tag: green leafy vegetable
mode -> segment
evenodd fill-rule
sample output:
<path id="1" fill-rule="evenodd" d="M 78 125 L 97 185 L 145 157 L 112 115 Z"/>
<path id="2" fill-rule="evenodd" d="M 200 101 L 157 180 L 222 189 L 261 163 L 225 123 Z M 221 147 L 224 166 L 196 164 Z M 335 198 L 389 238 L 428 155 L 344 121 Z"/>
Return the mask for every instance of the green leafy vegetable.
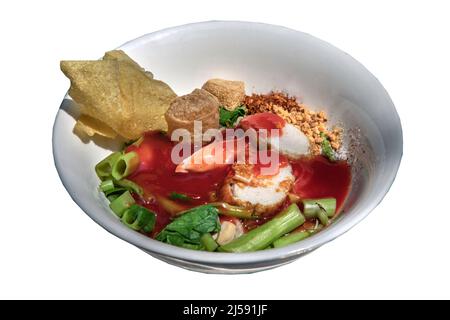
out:
<path id="1" fill-rule="evenodd" d="M 247 111 L 245 107 L 246 106 L 241 105 L 232 111 L 230 111 L 224 108 L 225 107 L 220 107 L 219 112 L 219 122 L 221 126 L 230 128 L 233 127 L 239 117 L 245 116 L 245 115 Z"/>
<path id="2" fill-rule="evenodd" d="M 201 240 L 202 235 L 206 233 L 212 233 L 220 231 L 220 223 L 218 217 L 218 209 L 209 205 L 206 205 L 193 208 L 174 220 L 163 229 L 158 235 L 156 239 L 163 242 L 177 246 L 191 249 L 200 250 L 204 249 L 204 246 Z"/>
<path id="3" fill-rule="evenodd" d="M 178 193 L 176 192 L 172 192 L 169 196 L 170 199 L 174 200 L 191 201 L 192 199 L 192 198 L 184 194 Z"/>
<path id="4" fill-rule="evenodd" d="M 323 139 L 321 147 L 322 147 L 322 154 L 332 161 L 335 161 L 335 154 L 330 142 L 327 136 L 322 132 L 320 135 L 322 138 Z"/>

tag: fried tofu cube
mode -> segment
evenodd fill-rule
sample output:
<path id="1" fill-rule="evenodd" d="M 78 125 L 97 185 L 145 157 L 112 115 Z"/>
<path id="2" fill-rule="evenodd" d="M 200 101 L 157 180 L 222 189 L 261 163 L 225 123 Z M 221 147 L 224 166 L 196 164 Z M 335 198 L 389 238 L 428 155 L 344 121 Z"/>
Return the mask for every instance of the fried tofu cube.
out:
<path id="1" fill-rule="evenodd" d="M 217 97 L 221 105 L 222 106 L 229 110 L 233 110 L 242 104 L 245 97 L 245 87 L 244 82 L 240 81 L 235 81 L 220 79 L 210 79 L 204 84 L 202 88 Z"/>

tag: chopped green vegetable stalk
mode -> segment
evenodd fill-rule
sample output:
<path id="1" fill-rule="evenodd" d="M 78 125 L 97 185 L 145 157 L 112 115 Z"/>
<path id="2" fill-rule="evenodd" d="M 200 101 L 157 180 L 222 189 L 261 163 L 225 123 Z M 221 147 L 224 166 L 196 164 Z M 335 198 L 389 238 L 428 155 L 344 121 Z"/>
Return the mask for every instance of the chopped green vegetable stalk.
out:
<path id="1" fill-rule="evenodd" d="M 286 246 L 302 240 L 310 236 L 311 233 L 307 231 L 301 231 L 299 232 L 293 232 L 285 236 L 284 236 L 273 242 L 273 246 L 274 248 L 278 248 Z"/>
<path id="2" fill-rule="evenodd" d="M 113 212 L 119 217 L 121 218 L 126 210 L 132 205 L 136 203 L 129 191 L 125 192 L 110 203 L 110 207 Z"/>
<path id="3" fill-rule="evenodd" d="M 328 218 L 334 217 L 336 210 L 336 198 L 324 198 L 322 199 L 303 199 L 304 213 L 305 217 L 309 219 L 318 218 L 323 225 L 328 225 Z"/>
<path id="4" fill-rule="evenodd" d="M 218 248 L 218 244 L 217 243 L 213 238 L 210 233 L 206 233 L 201 236 L 201 242 L 207 251 L 213 252 L 214 251 Z"/>
<path id="5" fill-rule="evenodd" d="M 112 168 L 112 177 L 116 180 L 121 180 L 125 178 L 134 172 L 137 168 L 139 164 L 139 157 L 137 153 L 133 151 L 123 154 L 120 155 L 120 156 L 114 164 Z"/>
<path id="6" fill-rule="evenodd" d="M 131 192 L 133 192 L 141 196 L 144 194 L 143 189 L 138 185 L 132 181 L 127 179 L 123 179 L 121 180 L 115 181 L 115 184 Z"/>
<path id="7" fill-rule="evenodd" d="M 143 195 L 143 189 L 133 182 L 129 180 L 124 179 L 124 180 L 117 181 L 111 180 L 107 180 L 103 181 L 100 185 L 100 188 L 105 194 L 108 198 L 111 195 L 115 195 L 120 196 L 123 192 L 128 191 L 141 195 Z"/>
<path id="8" fill-rule="evenodd" d="M 108 193 L 115 189 L 114 182 L 111 180 L 104 180 L 106 181 L 102 181 L 100 185 L 100 189 L 105 193 Z"/>
<path id="9" fill-rule="evenodd" d="M 175 219 L 170 223 L 160 232 L 156 238 L 157 240 L 177 246 L 191 249 L 200 250 L 204 249 L 204 246 L 200 238 L 206 233 L 214 233 L 220 231 L 220 225 L 217 208 L 209 205 L 198 206 L 187 211 L 182 215 Z"/>
<path id="10" fill-rule="evenodd" d="M 120 196 L 120 194 L 115 194 L 117 193 L 109 195 L 108 194 L 107 199 L 111 202 L 112 202 Z"/>
<path id="11" fill-rule="evenodd" d="M 333 217 L 335 215 L 336 211 L 337 203 L 335 198 L 324 198 L 322 199 L 317 199 L 316 201 L 320 207 L 324 210 L 329 218 Z"/>
<path id="12" fill-rule="evenodd" d="M 137 231 L 142 231 L 146 233 L 150 233 L 153 229 L 155 225 L 156 219 L 156 215 L 152 212 L 141 206 L 134 204 L 127 209 L 125 211 L 121 219 L 124 224 L 133 229 Z"/>
<path id="13" fill-rule="evenodd" d="M 213 203 L 209 203 L 218 209 L 220 214 L 233 217 L 247 219 L 256 218 L 253 214 L 253 210 L 242 207 L 236 206 L 231 205 L 225 202 L 217 202 Z"/>
<path id="14" fill-rule="evenodd" d="M 115 195 L 119 196 L 124 192 L 128 190 L 128 189 L 121 187 L 116 187 L 115 185 L 114 189 L 112 189 L 108 191 L 104 191 L 104 192 L 107 197 L 114 194 Z"/>
<path id="15" fill-rule="evenodd" d="M 238 107 L 231 111 L 224 108 L 225 107 L 220 107 L 219 112 L 219 122 L 221 126 L 230 128 L 234 126 L 239 117 L 244 117 L 247 112 L 246 107 L 242 105 Z"/>
<path id="16" fill-rule="evenodd" d="M 337 160 L 335 158 L 335 153 L 328 138 L 325 134 L 322 131 L 320 135 L 323 140 L 322 141 L 321 147 L 322 149 L 322 154 L 328 158 L 329 160 L 333 161 Z"/>
<path id="17" fill-rule="evenodd" d="M 170 199 L 175 200 L 180 200 L 188 202 L 192 200 L 192 198 L 184 194 L 179 193 L 175 192 L 172 192 L 169 196 Z"/>
<path id="18" fill-rule="evenodd" d="M 265 249 L 276 240 L 285 234 L 290 232 L 301 225 L 305 222 L 305 218 L 296 204 L 292 204 L 277 215 L 271 220 L 260 226 L 248 232 L 231 242 L 220 247 L 218 251 L 231 252 L 250 252 Z"/>
<path id="19" fill-rule="evenodd" d="M 121 154 L 120 152 L 115 152 L 110 155 L 103 160 L 98 163 L 95 167 L 95 170 L 98 177 L 102 180 L 111 179 L 112 169 L 114 165 L 117 161 L 120 158 Z"/>
<path id="20" fill-rule="evenodd" d="M 329 220 L 327 215 L 324 210 L 319 210 L 317 213 L 317 217 L 322 225 L 324 226 L 328 225 Z"/>

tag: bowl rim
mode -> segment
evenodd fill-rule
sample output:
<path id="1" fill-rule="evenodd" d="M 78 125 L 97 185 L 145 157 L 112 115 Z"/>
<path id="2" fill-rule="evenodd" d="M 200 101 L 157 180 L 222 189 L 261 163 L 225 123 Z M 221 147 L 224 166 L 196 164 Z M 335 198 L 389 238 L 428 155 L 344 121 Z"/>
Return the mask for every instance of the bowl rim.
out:
<path id="1" fill-rule="evenodd" d="M 117 48 L 126 51 L 139 46 L 144 43 L 168 36 L 179 31 L 201 28 L 236 26 L 269 29 L 275 29 L 299 33 L 347 55 L 370 75 L 386 96 L 388 105 L 392 110 L 392 115 L 399 128 L 398 136 L 400 148 L 387 181 L 369 206 L 363 208 L 354 213 L 354 218 L 339 222 L 339 228 L 327 228 L 316 235 L 294 244 L 281 248 L 245 253 L 225 253 L 198 251 L 186 249 L 166 244 L 152 239 L 123 226 L 119 221 L 113 223 L 109 220 L 88 209 L 84 201 L 71 191 L 71 187 L 65 172 L 64 165 L 61 161 L 55 140 L 57 124 L 62 114 L 61 108 L 57 111 L 52 132 L 52 147 L 55 167 L 63 185 L 73 200 L 89 217 L 106 230 L 119 238 L 151 253 L 193 262 L 211 264 L 232 265 L 254 263 L 261 263 L 298 256 L 318 248 L 345 233 L 355 226 L 377 207 L 389 191 L 397 175 L 403 154 L 403 133 L 400 119 L 395 107 L 388 93 L 379 81 L 370 71 L 354 58 L 338 48 L 325 41 L 300 31 L 281 26 L 257 22 L 212 20 L 208 21 L 191 23 L 163 29 L 149 33 L 127 42 Z"/>

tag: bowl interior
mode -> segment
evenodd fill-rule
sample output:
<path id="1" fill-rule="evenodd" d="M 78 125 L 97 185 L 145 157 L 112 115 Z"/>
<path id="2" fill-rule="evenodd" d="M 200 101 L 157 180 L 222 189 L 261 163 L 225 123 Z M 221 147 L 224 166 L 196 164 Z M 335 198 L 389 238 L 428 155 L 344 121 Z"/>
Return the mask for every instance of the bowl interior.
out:
<path id="1" fill-rule="evenodd" d="M 318 234 L 297 244 L 285 248 L 246 254 L 222 254 L 191 251 L 166 245 L 150 239 L 123 226 L 110 211 L 105 198 L 97 191 L 98 181 L 93 169 L 95 164 L 116 147 L 117 143 L 99 139 L 92 141 L 81 141 L 72 131 L 77 111 L 76 105 L 69 99 L 64 99 L 55 123 L 53 140 L 55 163 L 64 185 L 78 205 L 97 222 L 114 234 L 148 251 L 165 256 L 205 263 L 237 263 L 268 260 L 300 254 L 315 248 L 345 232 L 367 215 L 382 199 L 392 183 L 398 168 L 402 153 L 402 136 L 399 118 L 387 93 L 373 75 L 347 54 L 324 42 L 306 34 L 281 27 L 255 23 L 233 22 L 207 22 L 173 28 L 150 34 L 129 42 L 121 47 L 142 66 L 170 85 L 178 95 L 186 94 L 202 85 L 209 78 L 237 79 L 245 81 L 247 94 L 255 92 L 262 93 L 274 90 L 281 90 L 296 96 L 313 109 L 327 111 L 332 124 L 338 123 L 346 129 L 345 147 L 353 166 L 353 186 L 342 215 L 330 226 Z"/>

